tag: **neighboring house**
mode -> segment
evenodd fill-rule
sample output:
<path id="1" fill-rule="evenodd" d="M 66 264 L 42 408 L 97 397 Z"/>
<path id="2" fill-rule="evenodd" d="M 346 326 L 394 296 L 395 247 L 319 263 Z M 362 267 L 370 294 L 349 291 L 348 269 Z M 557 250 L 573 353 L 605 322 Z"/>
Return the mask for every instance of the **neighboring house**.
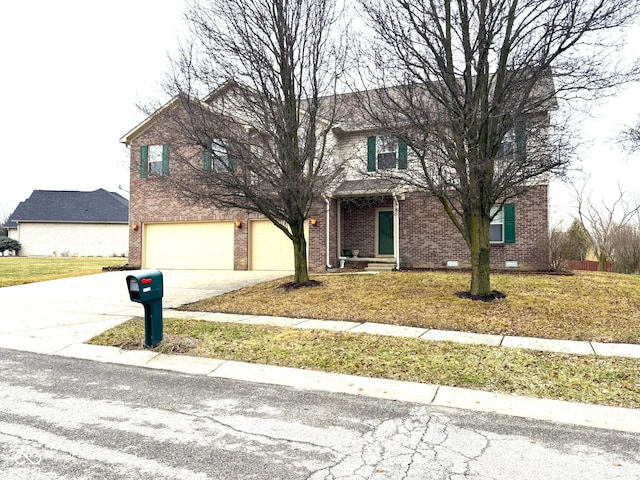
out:
<path id="1" fill-rule="evenodd" d="M 406 146 L 391 137 L 381 135 L 362 121 L 362 116 L 355 114 L 341 119 L 332 129 L 331 138 L 334 154 L 348 160 L 348 167 L 342 179 L 329 191 L 319 192 L 308 222 L 308 261 L 310 272 L 340 266 L 345 255 L 358 253 L 351 261 L 387 263 L 398 268 L 437 268 L 470 265 L 468 248 L 437 199 L 425 192 L 409 188 L 401 188 L 374 174 L 379 169 L 403 169 L 411 166 L 412 156 Z M 175 97 L 157 112 L 146 119 L 123 137 L 120 141 L 130 147 L 130 219 L 129 264 L 146 268 L 268 270 L 293 270 L 293 251 L 291 241 L 267 220 L 249 212 L 194 205 L 168 192 L 163 177 L 172 175 L 172 149 L 181 147 L 167 132 L 166 121 L 182 107 Z M 504 207 L 491 226 L 492 268 L 547 268 L 548 203 L 546 182 L 527 187 L 526 192 Z M 205 98 L 202 102 L 220 102 L 226 92 L 222 89 Z"/>
<path id="2" fill-rule="evenodd" d="M 126 256 L 128 248 L 128 201 L 118 194 L 101 189 L 91 192 L 34 190 L 29 198 L 19 204 L 5 225 L 9 231 L 9 237 L 21 242 L 22 248 L 19 253 L 22 256 Z"/>

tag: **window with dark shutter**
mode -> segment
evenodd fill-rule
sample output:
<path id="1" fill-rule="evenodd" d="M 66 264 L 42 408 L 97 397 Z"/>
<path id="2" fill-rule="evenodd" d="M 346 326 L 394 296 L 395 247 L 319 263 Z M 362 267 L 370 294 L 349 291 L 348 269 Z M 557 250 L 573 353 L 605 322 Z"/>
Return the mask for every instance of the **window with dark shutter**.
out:
<path id="1" fill-rule="evenodd" d="M 169 176 L 169 164 L 170 158 L 169 149 L 169 145 L 165 144 L 166 145 L 144 145 L 140 147 L 140 178 L 146 178 L 150 176 Z"/>
<path id="2" fill-rule="evenodd" d="M 493 216 L 490 226 L 489 239 L 491 243 L 515 243 L 516 239 L 515 224 L 515 205 L 511 203 L 503 205 L 502 210 L 496 211 L 498 207 L 493 207 L 491 213 Z"/>
<path id="3" fill-rule="evenodd" d="M 513 158 L 515 154 L 518 158 L 522 158 L 526 157 L 527 143 L 527 135 L 526 122 L 518 122 L 513 128 L 506 132 L 501 145 L 499 153 L 499 157 L 506 157 Z"/>
<path id="4" fill-rule="evenodd" d="M 399 141 L 396 136 L 371 136 L 367 138 L 367 171 L 371 172 L 379 170 L 402 169 L 407 169 L 408 149 L 406 143 Z"/>

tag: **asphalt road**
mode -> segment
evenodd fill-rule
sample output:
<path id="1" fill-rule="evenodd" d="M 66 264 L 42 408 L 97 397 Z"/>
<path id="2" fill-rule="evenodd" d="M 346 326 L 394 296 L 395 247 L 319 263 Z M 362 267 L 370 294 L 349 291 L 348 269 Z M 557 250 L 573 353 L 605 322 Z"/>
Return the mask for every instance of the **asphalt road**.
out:
<path id="1" fill-rule="evenodd" d="M 579 427 L 459 410 L 429 407 L 416 404 L 184 374 L 0 349 L 0 475 L 3 480 L 86 479 L 311 479 L 426 479 L 519 479 L 640 479 L 640 435 Z"/>

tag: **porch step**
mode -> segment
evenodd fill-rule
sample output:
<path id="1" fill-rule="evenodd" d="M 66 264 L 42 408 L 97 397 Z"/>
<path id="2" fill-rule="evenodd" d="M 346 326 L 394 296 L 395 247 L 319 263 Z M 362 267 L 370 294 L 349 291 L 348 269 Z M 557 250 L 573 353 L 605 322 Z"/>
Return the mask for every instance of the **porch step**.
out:
<path id="1" fill-rule="evenodd" d="M 395 269 L 395 263 L 370 263 L 365 267 L 365 271 L 376 271 L 380 272 L 385 271 L 391 271 Z"/>

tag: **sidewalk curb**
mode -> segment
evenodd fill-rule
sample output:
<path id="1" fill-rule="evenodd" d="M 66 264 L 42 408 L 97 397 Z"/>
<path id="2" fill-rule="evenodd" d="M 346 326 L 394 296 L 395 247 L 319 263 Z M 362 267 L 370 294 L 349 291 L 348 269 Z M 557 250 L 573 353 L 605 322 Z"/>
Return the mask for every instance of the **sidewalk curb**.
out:
<path id="1" fill-rule="evenodd" d="M 503 394 L 460 388 L 376 378 L 371 378 L 278 366 L 177 355 L 169 355 L 148 351 L 124 350 L 114 347 L 83 344 L 73 344 L 55 353 L 59 356 L 170 371 L 194 375 L 199 375 L 311 390 L 356 395 L 442 407 L 484 412 L 631 433 L 640 433 L 640 410 Z"/>
<path id="2" fill-rule="evenodd" d="M 530 337 L 520 337 L 504 335 L 488 334 L 399 326 L 388 324 L 365 322 L 323 320 L 300 318 L 277 317 L 258 315 L 215 313 L 166 309 L 163 314 L 165 318 L 193 319 L 221 323 L 236 323 L 244 325 L 265 325 L 269 326 L 337 331 L 347 333 L 362 333 L 385 336 L 392 336 L 435 341 L 446 341 L 458 343 L 563 353 L 578 355 L 616 356 L 631 358 L 640 358 L 640 344 L 614 344 L 584 341 L 566 340 L 558 340 Z"/>

